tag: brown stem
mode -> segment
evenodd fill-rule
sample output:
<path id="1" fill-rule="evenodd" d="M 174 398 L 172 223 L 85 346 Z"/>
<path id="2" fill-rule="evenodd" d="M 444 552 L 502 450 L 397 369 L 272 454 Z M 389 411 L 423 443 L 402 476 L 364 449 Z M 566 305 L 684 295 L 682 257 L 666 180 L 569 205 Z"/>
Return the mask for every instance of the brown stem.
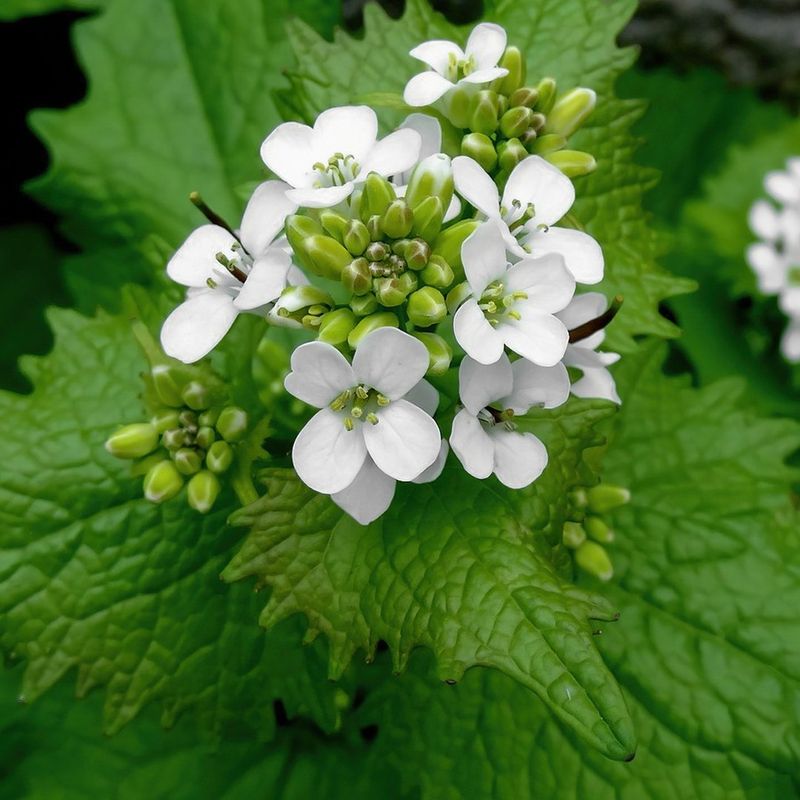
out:
<path id="1" fill-rule="evenodd" d="M 238 237 L 234 231 L 223 218 L 207 205 L 198 192 L 194 191 L 189 194 L 190 202 L 197 207 L 210 223 L 223 228 L 227 231 L 239 241 Z"/>
<path id="2" fill-rule="evenodd" d="M 596 318 L 587 321 L 569 331 L 569 343 L 572 344 L 587 338 L 593 334 L 607 327 L 617 314 L 623 302 L 623 297 L 617 294 L 614 298 L 608 309 Z"/>

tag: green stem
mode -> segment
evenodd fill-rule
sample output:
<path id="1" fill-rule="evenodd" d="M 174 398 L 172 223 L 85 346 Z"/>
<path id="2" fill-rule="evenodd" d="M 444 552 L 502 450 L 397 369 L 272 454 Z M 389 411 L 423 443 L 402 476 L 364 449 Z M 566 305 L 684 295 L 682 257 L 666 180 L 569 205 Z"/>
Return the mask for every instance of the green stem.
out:
<path id="1" fill-rule="evenodd" d="M 259 496 L 254 484 L 252 474 L 252 466 L 255 461 L 266 456 L 262 443 L 270 432 L 270 417 L 264 416 L 256 425 L 237 449 L 237 455 L 235 467 L 232 476 L 232 486 L 240 503 L 244 506 L 248 505 L 258 500 Z"/>

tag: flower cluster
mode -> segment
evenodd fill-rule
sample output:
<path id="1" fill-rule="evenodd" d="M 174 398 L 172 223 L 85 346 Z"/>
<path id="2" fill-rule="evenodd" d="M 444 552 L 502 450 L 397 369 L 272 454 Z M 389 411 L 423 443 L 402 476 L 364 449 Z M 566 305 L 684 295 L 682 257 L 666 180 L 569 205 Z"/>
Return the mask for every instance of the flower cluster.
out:
<path id="1" fill-rule="evenodd" d="M 800 156 L 788 159 L 785 171 L 772 171 L 765 176 L 764 188 L 772 200 L 760 199 L 754 203 L 749 212 L 749 223 L 752 231 L 762 240 L 749 246 L 746 257 L 757 278 L 759 290 L 768 295 L 777 295 L 779 307 L 790 319 L 781 341 L 781 350 L 785 358 L 792 362 L 800 362 Z"/>
<path id="2" fill-rule="evenodd" d="M 481 480 L 493 474 L 507 487 L 522 488 L 536 480 L 548 463 L 545 445 L 516 422 L 534 407 L 553 409 L 574 395 L 619 401 L 608 367 L 619 356 L 597 350 L 618 307 L 596 292 L 576 293 L 578 284 L 598 284 L 605 270 L 602 249 L 570 213 L 576 195 L 571 179 L 595 168 L 591 155 L 566 148 L 568 138 L 583 124 L 595 105 L 595 92 L 579 87 L 559 97 L 552 78 L 527 85 L 525 59 L 497 25 L 481 24 L 472 31 L 464 51 L 453 42 L 428 41 L 410 52 L 431 68 L 408 81 L 404 101 L 420 109 L 381 139 L 375 112 L 367 106 L 337 107 L 322 112 L 312 126 L 287 121 L 269 134 L 260 148 L 264 164 L 276 177 L 257 186 L 238 228 L 231 227 L 196 196 L 192 198 L 210 222 L 193 232 L 166 266 L 169 277 L 187 287 L 186 301 L 165 320 L 160 337 L 166 354 L 187 364 L 200 360 L 220 342 L 240 313 L 258 314 L 272 325 L 294 327 L 311 339 L 293 350 L 285 391 L 317 411 L 295 438 L 291 456 L 298 475 L 310 488 L 328 495 L 359 522 L 368 523 L 389 508 L 397 482 L 425 482 L 437 479 L 451 450 L 466 471 Z M 457 143 L 457 151 L 445 152 L 444 140 Z M 184 414 L 189 428 L 200 423 Z"/>

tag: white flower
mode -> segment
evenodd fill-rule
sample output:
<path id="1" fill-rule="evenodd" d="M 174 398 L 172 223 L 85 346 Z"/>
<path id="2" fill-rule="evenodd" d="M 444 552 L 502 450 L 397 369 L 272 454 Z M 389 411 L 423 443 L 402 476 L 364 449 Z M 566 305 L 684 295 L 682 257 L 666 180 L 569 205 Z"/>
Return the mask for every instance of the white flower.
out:
<path id="1" fill-rule="evenodd" d="M 298 205 L 313 208 L 331 207 L 345 200 L 371 171 L 386 177 L 407 170 L 418 161 L 421 139 L 417 132 L 408 128 L 395 131 L 381 140 L 377 140 L 378 124 L 375 112 L 367 106 L 345 106 L 326 110 L 318 116 L 312 128 L 296 121 L 280 124 L 261 145 L 261 156 L 267 167 L 293 187 L 286 195 Z"/>
<path id="2" fill-rule="evenodd" d="M 568 330 L 554 314 L 566 307 L 574 295 L 575 282 L 560 255 L 552 253 L 536 259 L 528 258 L 508 267 L 503 236 L 495 221 L 489 221 L 478 227 L 465 241 L 462 247 L 462 259 L 471 295 L 456 312 L 453 323 L 455 337 L 468 355 L 482 364 L 492 364 L 502 357 L 505 346 L 534 363 L 543 366 L 554 366 L 563 357 L 568 341 Z"/>
<path id="3" fill-rule="evenodd" d="M 173 281 L 188 287 L 187 300 L 174 310 L 164 323 L 161 332 L 161 344 L 167 354 L 186 363 L 193 363 L 208 354 L 228 332 L 239 313 L 260 311 L 279 296 L 289 278 L 302 279 L 292 272 L 291 257 L 287 251 L 274 241 L 283 228 L 286 216 L 296 210 L 296 205 L 286 197 L 287 184 L 277 181 L 267 181 L 257 186 L 245 210 L 238 238 L 221 226 L 209 224 L 196 229 L 181 246 L 167 265 L 167 273 Z M 226 268 L 220 261 L 228 261 L 232 267 Z"/>
<path id="4" fill-rule="evenodd" d="M 415 338 L 394 328 L 379 328 L 361 341 L 351 364 L 332 346 L 318 341 L 300 345 L 291 356 L 291 371 L 284 381 L 290 394 L 321 410 L 311 419 L 296 438 L 292 454 L 295 469 L 302 480 L 313 489 L 323 494 L 336 494 L 349 487 L 359 474 L 368 455 L 380 470 L 396 480 L 411 481 L 434 463 L 440 451 L 441 436 L 434 420 L 418 406 L 404 398 L 422 379 L 428 367 L 429 357 L 426 348 Z"/>
<path id="5" fill-rule="evenodd" d="M 497 66 L 506 46 L 506 32 L 502 27 L 491 23 L 481 23 L 473 29 L 468 39 L 465 51 L 453 42 L 445 40 L 433 40 L 422 43 L 410 51 L 411 56 L 426 63 L 431 69 L 411 78 L 404 89 L 404 100 L 408 105 L 418 107 L 432 104 L 458 85 L 478 86 L 508 75 L 508 70 Z"/>
<path id="6" fill-rule="evenodd" d="M 519 257 L 538 256 L 554 253 L 561 254 L 567 267 L 579 283 L 594 284 L 602 280 L 604 269 L 603 253 L 597 241 L 582 231 L 554 226 L 569 210 L 575 200 L 575 192 L 571 181 L 557 168 L 539 156 L 529 156 L 519 163 L 509 176 L 501 200 L 495 183 L 477 162 L 464 156 L 453 159 L 453 173 L 456 190 L 488 219 L 497 220 L 509 251 Z"/>
<path id="7" fill-rule="evenodd" d="M 508 488 L 523 488 L 537 479 L 547 464 L 547 452 L 540 440 L 530 433 L 515 431 L 513 416 L 526 413 L 534 404 L 553 409 L 565 402 L 569 394 L 569 378 L 562 363 L 552 367 L 540 367 L 521 359 L 512 364 L 506 355 L 487 367 L 466 356 L 459 369 L 460 398 L 464 408 L 455 415 L 449 444 L 467 472 L 481 480 L 493 473 Z"/>
<path id="8" fill-rule="evenodd" d="M 343 490 L 331 495 L 331 499 L 352 517 L 362 525 L 367 525 L 382 515 L 389 507 L 395 494 L 396 480 L 382 471 L 368 454 L 361 469 L 351 484 Z M 425 413 L 432 417 L 438 405 L 439 397 L 433 386 L 423 379 L 405 395 L 405 399 L 422 409 Z M 445 464 L 449 448 L 446 441 L 442 439 L 439 452 L 435 462 L 411 481 L 418 484 L 431 482 L 438 478 Z"/>
<path id="9" fill-rule="evenodd" d="M 789 362 L 794 363 L 800 362 L 800 319 L 791 319 L 782 336 L 780 344 L 781 351 L 783 355 Z"/>
<path id="10" fill-rule="evenodd" d="M 618 361 L 620 357 L 617 353 L 596 351 L 605 338 L 605 331 L 601 329 L 586 337 L 567 346 L 563 359 L 564 365 L 582 370 L 583 376 L 571 386 L 572 393 L 578 397 L 607 399 L 619 404 L 621 401 L 617 392 L 614 380 L 607 367 Z M 557 315 L 570 331 L 589 321 L 597 318 L 605 312 L 608 306 L 605 296 L 596 292 L 589 292 L 575 297 L 567 308 Z"/>

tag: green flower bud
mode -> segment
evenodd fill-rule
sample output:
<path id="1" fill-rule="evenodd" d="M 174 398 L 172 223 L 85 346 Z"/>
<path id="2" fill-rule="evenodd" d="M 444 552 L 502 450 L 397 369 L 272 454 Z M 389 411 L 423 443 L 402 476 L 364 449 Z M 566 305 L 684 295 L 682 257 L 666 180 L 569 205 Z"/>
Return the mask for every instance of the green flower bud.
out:
<path id="1" fill-rule="evenodd" d="M 186 444 L 187 434 L 185 430 L 181 428 L 174 428 L 166 430 L 162 435 L 161 440 L 162 446 L 168 450 L 175 451 Z"/>
<path id="2" fill-rule="evenodd" d="M 372 281 L 372 276 L 369 269 L 369 263 L 365 257 L 355 259 L 342 270 L 341 280 L 344 287 L 353 294 L 360 295 L 367 293 L 371 289 Z"/>
<path id="3" fill-rule="evenodd" d="M 215 428 L 226 441 L 233 442 L 241 440 L 244 436 L 247 430 L 248 424 L 248 415 L 243 409 L 233 406 L 227 406 L 221 412 Z"/>
<path id="4" fill-rule="evenodd" d="M 414 169 L 410 177 L 405 196 L 406 201 L 416 214 L 417 208 L 426 200 L 431 197 L 438 197 L 441 202 L 443 208 L 447 208 L 451 202 L 454 190 L 454 185 L 450 158 L 441 152 L 430 156 L 421 161 Z"/>
<path id="5" fill-rule="evenodd" d="M 465 281 L 453 287 L 448 293 L 446 297 L 446 302 L 449 313 L 454 315 L 458 308 L 467 298 L 471 296 L 472 291 L 468 283 Z"/>
<path id="6" fill-rule="evenodd" d="M 552 108 L 555 102 L 557 88 L 556 81 L 552 78 L 543 78 L 538 84 L 536 88 L 538 93 L 538 97 L 535 108 L 538 111 L 546 115 Z"/>
<path id="7" fill-rule="evenodd" d="M 390 254 L 391 250 L 384 242 L 372 242 L 366 249 L 364 255 L 367 260 L 371 262 L 380 262 L 387 258 Z"/>
<path id="8" fill-rule="evenodd" d="M 490 134 L 494 133 L 498 125 L 498 114 L 499 110 L 497 93 L 485 89 L 477 92 L 473 100 L 470 116 L 469 128 L 473 131 L 486 134 Z"/>
<path id="9" fill-rule="evenodd" d="M 318 340 L 337 346 L 345 343 L 350 332 L 355 326 L 357 322 L 355 314 L 349 308 L 340 308 L 325 314 L 321 319 L 319 329 Z"/>
<path id="10" fill-rule="evenodd" d="M 425 284 L 443 289 L 448 287 L 454 282 L 454 274 L 452 269 L 446 261 L 439 255 L 433 255 L 426 266 L 419 275 Z"/>
<path id="11" fill-rule="evenodd" d="M 173 365 L 157 364 L 151 368 L 151 375 L 155 391 L 161 402 L 170 407 L 182 407 L 181 393 L 187 379 L 184 369 Z"/>
<path id="12" fill-rule="evenodd" d="M 520 106 L 524 106 L 532 109 L 538 100 L 539 94 L 537 88 L 525 86 L 518 89 L 509 96 L 509 107 Z"/>
<path id="13" fill-rule="evenodd" d="M 595 514 L 603 514 L 628 503 L 631 497 L 629 489 L 609 484 L 600 484 L 590 488 L 586 491 L 588 509 Z"/>
<path id="14" fill-rule="evenodd" d="M 500 120 L 500 132 L 507 138 L 516 138 L 529 128 L 533 112 L 528 107 L 521 106 L 511 108 L 503 114 Z"/>
<path id="15" fill-rule="evenodd" d="M 593 156 L 587 153 L 581 151 L 567 150 L 559 150 L 561 151 L 551 153 L 546 156 L 546 160 L 558 168 L 568 177 L 577 177 L 589 174 L 596 169 L 597 163 Z"/>
<path id="16" fill-rule="evenodd" d="M 596 103 L 596 94 L 592 89 L 578 87 L 572 90 L 559 99 L 547 115 L 547 122 L 544 129 L 546 133 L 560 134 L 566 138 L 572 135 L 584 123 L 595 107 Z"/>
<path id="17" fill-rule="evenodd" d="M 447 315 L 447 309 L 443 295 L 439 290 L 431 286 L 425 286 L 411 294 L 408 299 L 407 313 L 409 319 L 414 325 L 424 328 L 439 324 Z"/>
<path id="18" fill-rule="evenodd" d="M 525 59 L 518 47 L 511 46 L 507 48 L 497 66 L 508 70 L 508 74 L 494 82 L 493 85 L 499 93 L 506 95 L 510 95 L 524 83 L 526 76 L 526 66 Z"/>
<path id="19" fill-rule="evenodd" d="M 589 537 L 602 544 L 609 544 L 615 539 L 614 532 L 606 523 L 602 518 L 594 516 L 588 516 L 585 521 L 584 526 Z"/>
<path id="20" fill-rule="evenodd" d="M 380 304 L 387 307 L 395 307 L 401 305 L 416 286 L 417 279 L 413 272 L 407 272 L 395 278 L 378 278 L 373 281 L 375 296 Z M 413 279 L 414 285 L 411 285 L 410 279 Z"/>
<path id="21" fill-rule="evenodd" d="M 378 173 L 372 172 L 367 176 L 364 186 L 359 211 L 362 222 L 366 223 L 371 217 L 383 215 L 387 208 L 396 198 L 396 193 L 392 184 Z"/>
<path id="22" fill-rule="evenodd" d="M 320 222 L 325 232 L 337 240 L 338 242 L 342 243 L 349 220 L 343 216 L 327 209 L 320 212 Z"/>
<path id="23" fill-rule="evenodd" d="M 206 457 L 206 464 L 208 469 L 217 474 L 221 474 L 228 470 L 233 462 L 234 454 L 232 447 L 226 442 L 221 440 L 213 443 L 208 450 Z"/>
<path id="24" fill-rule="evenodd" d="M 303 261 L 303 255 L 301 251 L 303 242 L 308 238 L 314 236 L 325 235 L 324 230 L 318 222 L 310 217 L 304 215 L 296 214 L 287 217 L 285 224 L 285 229 L 287 238 L 295 253 L 303 266 L 310 268 L 310 266 Z"/>
<path id="25" fill-rule="evenodd" d="M 178 414 L 178 424 L 183 427 L 188 428 L 197 428 L 198 419 L 197 415 L 193 410 L 185 409 Z"/>
<path id="26" fill-rule="evenodd" d="M 125 459 L 134 459 L 142 457 L 150 453 L 158 446 L 158 431 L 152 423 L 135 423 L 124 426 L 112 434 L 105 443 L 105 449 L 114 457 Z"/>
<path id="27" fill-rule="evenodd" d="M 197 432 L 195 440 L 197 445 L 206 450 L 214 441 L 216 437 L 213 427 L 209 426 L 201 426 Z"/>
<path id="28" fill-rule="evenodd" d="M 429 355 L 429 366 L 426 374 L 430 376 L 437 376 L 445 374 L 449 368 L 452 358 L 452 350 L 449 344 L 440 336 L 434 333 L 428 332 L 414 332 L 412 335 L 423 343 L 428 351 Z"/>
<path id="29" fill-rule="evenodd" d="M 381 224 L 381 215 L 373 215 L 367 220 L 366 225 L 372 242 L 377 242 L 382 240 L 383 236 L 383 232 Z"/>
<path id="30" fill-rule="evenodd" d="M 208 471 L 202 471 L 193 476 L 189 482 L 187 490 L 187 500 L 191 508 L 199 512 L 204 514 L 211 510 L 221 490 L 221 488 L 218 478 L 212 473 Z"/>
<path id="31" fill-rule="evenodd" d="M 501 118 L 506 111 L 507 111 L 509 107 L 508 98 L 504 95 L 500 94 L 498 97 L 498 118 Z"/>
<path id="32" fill-rule="evenodd" d="M 414 236 L 427 242 L 432 242 L 440 232 L 444 216 L 445 209 L 438 196 L 432 196 L 420 203 L 414 213 L 414 218 L 412 230 Z"/>
<path id="33" fill-rule="evenodd" d="M 571 549 L 576 549 L 582 545 L 586 540 L 586 533 L 583 527 L 580 523 L 572 521 L 568 521 L 564 523 L 562 534 L 562 540 L 564 545 Z"/>
<path id="34" fill-rule="evenodd" d="M 446 114 L 448 118 L 456 128 L 465 128 L 469 127 L 472 99 L 470 91 L 461 87 L 457 87 L 456 89 L 448 93 L 445 100 L 447 108 Z"/>
<path id="35" fill-rule="evenodd" d="M 211 392 L 205 385 L 198 381 L 192 381 L 187 384 L 182 393 L 182 401 L 190 408 L 196 410 L 203 410 L 209 407 L 211 403 Z"/>
<path id="36" fill-rule="evenodd" d="M 537 137 L 537 132 L 531 127 L 530 127 L 520 135 L 518 139 L 525 149 L 530 152 Z"/>
<path id="37" fill-rule="evenodd" d="M 347 222 L 343 235 L 343 244 L 352 255 L 359 256 L 362 254 L 370 242 L 370 235 L 369 231 L 364 223 L 356 219 L 352 219 Z"/>
<path id="38" fill-rule="evenodd" d="M 328 311 L 335 303 L 329 294 L 321 288 L 311 285 L 298 285 L 285 288 L 269 313 L 270 320 L 275 324 L 298 328 L 301 324 L 314 328 L 314 323 L 308 323 L 307 317 L 317 318 Z"/>
<path id="39" fill-rule="evenodd" d="M 464 241 L 481 223 L 477 220 L 463 220 L 443 229 L 432 245 L 432 254 L 441 256 L 449 265 L 458 279 L 463 278 L 463 263 L 461 259 L 461 248 Z"/>
<path id="40" fill-rule="evenodd" d="M 469 133 L 462 138 L 461 145 L 461 153 L 473 159 L 487 172 L 491 172 L 497 164 L 497 155 L 494 144 L 490 138 L 484 134 L 480 133 Z"/>
<path id="41" fill-rule="evenodd" d="M 604 581 L 610 580 L 613 576 L 613 566 L 605 549 L 599 544 L 591 540 L 587 540 L 579 546 L 575 552 L 575 559 L 578 566 L 586 572 Z"/>
<path id="42" fill-rule="evenodd" d="M 353 297 L 350 302 L 350 306 L 354 314 L 358 317 L 363 317 L 372 314 L 378 310 L 378 304 L 377 299 L 373 293 L 369 293 L 365 295 Z M 349 342 L 349 333 L 348 340 Z"/>
<path id="43" fill-rule="evenodd" d="M 547 119 L 545 115 L 539 112 L 534 112 L 531 119 L 531 127 L 537 134 L 541 133 L 541 132 L 545 125 Z"/>
<path id="44" fill-rule="evenodd" d="M 219 409 L 215 408 L 204 411 L 198 415 L 198 425 L 202 427 L 207 426 L 214 427 L 219 416 Z"/>
<path id="45" fill-rule="evenodd" d="M 509 173 L 525 158 L 529 155 L 526 149 L 517 138 L 511 138 L 498 144 L 497 149 L 499 165 L 503 171 Z"/>
<path id="46" fill-rule="evenodd" d="M 431 248 L 425 240 L 420 238 L 416 238 L 411 240 L 405 240 L 404 246 L 400 249 L 399 254 L 403 258 L 410 269 L 417 271 L 422 269 L 428 262 L 431 252 Z"/>
<path id="47" fill-rule="evenodd" d="M 348 344 L 354 351 L 362 339 L 373 331 L 383 327 L 390 327 L 399 328 L 399 321 L 396 315 L 391 312 L 382 312 L 373 314 L 362 319 L 351 332 L 348 338 Z"/>
<path id="48" fill-rule="evenodd" d="M 335 280 L 339 280 L 343 268 L 352 260 L 352 256 L 344 246 L 328 235 L 322 234 L 308 237 L 293 247 L 302 264 L 315 274 L 319 276 Z"/>
<path id="49" fill-rule="evenodd" d="M 160 503 L 168 501 L 180 492 L 185 481 L 172 461 L 164 460 L 151 467 L 145 476 L 143 485 L 144 495 L 147 500 L 154 503 Z"/>
<path id="50" fill-rule="evenodd" d="M 152 467 L 164 460 L 164 454 L 159 450 L 148 455 L 141 459 L 134 461 L 131 465 L 130 471 L 131 477 L 142 477 L 147 474 Z"/>
<path id="51" fill-rule="evenodd" d="M 409 206 L 404 199 L 398 199 L 393 201 L 389 204 L 381 218 L 381 224 L 383 231 L 388 237 L 396 239 L 406 237 L 411 230 L 414 219 L 414 214 Z"/>
<path id="52" fill-rule="evenodd" d="M 168 429 L 179 425 L 179 415 L 177 411 L 170 409 L 165 409 L 158 412 L 151 418 L 150 423 L 159 435 Z"/>
<path id="53" fill-rule="evenodd" d="M 567 141 L 563 136 L 556 134 L 546 134 L 537 137 L 530 147 L 530 153 L 544 156 L 550 153 L 560 150 L 565 146 Z"/>
<path id="54" fill-rule="evenodd" d="M 172 457 L 176 467 L 180 473 L 187 476 L 194 474 L 199 471 L 202 463 L 199 453 L 195 449 L 189 448 L 181 448 L 174 453 Z"/>

